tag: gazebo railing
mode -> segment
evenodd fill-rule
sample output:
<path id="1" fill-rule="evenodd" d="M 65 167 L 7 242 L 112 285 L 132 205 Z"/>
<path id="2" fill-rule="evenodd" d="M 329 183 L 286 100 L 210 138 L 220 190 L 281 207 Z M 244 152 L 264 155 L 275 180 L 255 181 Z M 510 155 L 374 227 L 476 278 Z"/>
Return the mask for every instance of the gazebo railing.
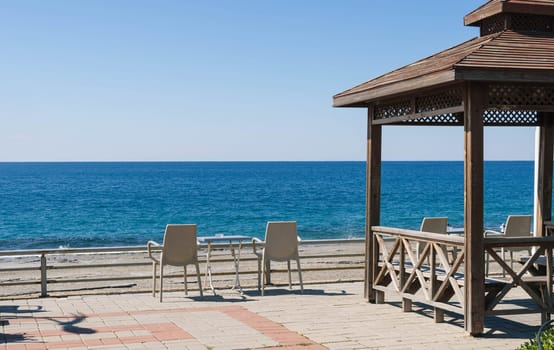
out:
<path id="1" fill-rule="evenodd" d="M 552 250 L 554 247 L 554 236 L 549 236 L 545 237 L 521 237 L 499 238 L 484 238 L 484 245 L 485 250 L 493 261 L 499 264 L 501 269 L 505 272 L 506 278 L 497 278 L 506 284 L 494 294 L 485 299 L 485 313 L 498 315 L 537 312 L 541 313 L 541 318 L 543 323 L 550 318 L 553 308 L 552 291 L 553 293 L 553 279 Z M 536 306 L 532 308 L 497 308 L 497 307 L 512 287 L 520 287 L 530 296 Z M 511 249 L 509 248 L 528 249 L 534 251 L 526 261 L 514 265 L 513 269 L 498 253 L 497 250 L 502 248 Z M 537 270 L 536 265 L 542 265 L 545 269 Z"/>
<path id="2" fill-rule="evenodd" d="M 411 311 L 413 301 L 423 302 L 434 307 L 436 322 L 442 322 L 445 310 L 463 314 L 464 304 L 464 276 L 462 268 L 464 260 L 464 241 L 462 237 L 385 227 L 372 227 L 375 243 L 380 253 L 378 257 L 374 257 L 374 268 L 373 288 L 376 294 L 377 303 L 384 302 L 384 293 L 389 290 L 402 296 L 403 311 Z M 447 256 L 449 251 L 453 253 L 452 260 Z"/>
<path id="3" fill-rule="evenodd" d="M 463 315 L 465 306 L 464 237 L 386 227 L 374 226 L 372 230 L 375 250 L 373 256 L 372 286 L 377 304 L 384 302 L 385 292 L 393 292 L 402 297 L 403 311 L 411 311 L 413 302 L 420 302 L 434 308 L 436 322 L 443 322 L 445 310 Z M 486 315 L 504 315 L 530 313 L 541 313 L 542 323 L 549 318 L 554 309 L 554 303 L 552 298 L 554 269 L 551 251 L 554 247 L 554 236 L 550 237 L 484 238 L 484 250 L 490 257 L 505 273 L 505 277 L 490 276 L 484 279 L 484 311 Z M 525 261 L 516 263 L 513 268 L 497 252 L 502 247 L 534 250 L 532 255 Z M 517 287 L 523 289 L 530 297 L 533 305 L 522 306 L 509 303 L 503 299 L 511 289 Z M 539 261 L 546 267 L 539 272 L 536 267 Z M 454 253 L 449 257 L 448 252 Z"/>

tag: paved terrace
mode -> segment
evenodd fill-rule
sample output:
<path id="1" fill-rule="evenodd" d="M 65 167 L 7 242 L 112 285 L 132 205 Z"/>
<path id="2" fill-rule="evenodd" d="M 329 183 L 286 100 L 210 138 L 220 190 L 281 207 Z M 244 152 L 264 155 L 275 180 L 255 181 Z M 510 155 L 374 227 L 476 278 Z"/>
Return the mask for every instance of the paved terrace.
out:
<path id="1" fill-rule="evenodd" d="M 305 294 L 300 294 L 296 285 L 292 290 L 276 287 L 266 289 L 266 296 L 261 297 L 255 289 L 246 290 L 244 297 L 232 290 L 220 290 L 217 297 L 206 291 L 205 298 L 200 298 L 197 291 L 190 291 L 186 298 L 183 291 L 164 292 L 164 303 L 160 303 L 148 293 L 111 294 L 5 300 L 0 301 L 1 349 L 268 349 L 300 349 L 304 350 L 333 349 L 514 349 L 535 333 L 541 315 L 513 316 L 509 319 L 495 318 L 487 320 L 489 327 L 481 338 L 473 338 L 463 333 L 463 320 L 447 313 L 444 324 L 435 324 L 430 310 L 419 304 L 414 304 L 414 312 L 402 313 L 399 300 L 391 299 L 380 305 L 368 304 L 363 299 L 363 283 L 306 284 Z M 515 291 L 510 293 L 512 301 L 518 303 L 525 296 Z"/>

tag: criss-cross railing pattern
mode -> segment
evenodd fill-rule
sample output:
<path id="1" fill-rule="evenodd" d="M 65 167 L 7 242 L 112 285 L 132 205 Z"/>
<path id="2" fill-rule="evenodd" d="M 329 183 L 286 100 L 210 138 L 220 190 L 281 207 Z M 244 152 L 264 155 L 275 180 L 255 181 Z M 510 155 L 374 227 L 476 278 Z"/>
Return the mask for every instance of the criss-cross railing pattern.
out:
<path id="1" fill-rule="evenodd" d="M 371 286 L 375 294 L 375 300 L 379 303 L 384 302 L 384 292 L 392 292 L 402 297 L 404 311 L 410 311 L 413 301 L 421 302 L 434 308 L 436 322 L 442 322 L 445 310 L 463 314 L 465 305 L 464 240 L 462 236 L 431 233 L 393 228 L 372 226 L 373 241 L 372 282 Z M 540 313 L 544 322 L 554 310 L 553 287 L 554 262 L 552 251 L 554 247 L 554 236 L 545 237 L 484 238 L 484 250 L 496 267 L 496 273 L 484 279 L 484 309 L 486 315 L 495 315 L 529 313 Z M 514 264 L 509 264 L 496 252 L 501 248 L 509 249 L 514 247 L 532 250 L 533 254 Z M 504 298 L 512 288 L 521 287 L 530 297 L 534 305 L 527 307 L 506 303 Z M 503 273 L 499 277 L 498 270 Z"/>
<path id="2" fill-rule="evenodd" d="M 523 313 L 528 313 L 529 311 L 540 312 L 542 317 L 543 322 L 550 318 L 550 314 L 554 311 L 552 296 L 553 288 L 553 269 L 552 250 L 554 247 L 554 236 L 546 237 L 521 237 L 499 238 L 485 238 L 484 242 L 485 250 L 492 260 L 498 264 L 507 277 L 501 279 L 505 284 L 494 293 L 488 296 L 485 300 L 485 310 L 486 314 Z M 515 286 L 519 286 L 529 295 L 537 307 L 532 310 L 522 310 L 496 309 L 497 305 L 501 302 L 505 295 Z M 530 256 L 525 258 L 513 267 L 513 263 L 509 265 L 506 262 L 496 251 L 501 248 L 509 249 L 513 248 L 534 250 Z"/>
<path id="3" fill-rule="evenodd" d="M 464 239 L 457 236 L 381 227 L 374 227 L 373 232 L 379 253 L 379 260 L 375 263 L 373 288 L 377 293 L 378 299 L 382 299 L 382 293 L 386 291 L 394 291 L 402 296 L 405 310 L 411 308 L 411 301 L 420 301 L 435 307 L 435 317 L 440 321 L 444 309 L 463 314 L 464 300 L 463 281 L 464 277 L 462 269 L 464 260 Z M 447 256 L 450 252 L 452 257 Z"/>

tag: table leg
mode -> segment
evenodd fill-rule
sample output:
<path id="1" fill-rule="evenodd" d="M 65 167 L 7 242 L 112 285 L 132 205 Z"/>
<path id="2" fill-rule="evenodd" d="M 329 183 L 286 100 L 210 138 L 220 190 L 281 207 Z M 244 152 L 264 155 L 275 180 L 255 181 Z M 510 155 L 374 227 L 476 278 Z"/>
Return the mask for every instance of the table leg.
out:
<path id="1" fill-rule="evenodd" d="M 239 240 L 236 254 L 234 248 L 231 241 L 230 243 L 230 248 L 233 259 L 235 270 L 235 280 L 234 285 L 232 289 L 238 288 L 240 294 L 244 294 L 243 293 L 240 283 L 239 271 L 240 259 L 240 254 L 242 245 L 242 241 L 240 240 Z"/>
<path id="2" fill-rule="evenodd" d="M 209 286 L 212 291 L 215 296 L 216 294 L 215 289 L 213 285 L 212 277 L 211 262 L 211 243 L 212 242 L 208 241 L 208 245 L 206 263 L 206 271 L 204 285 L 206 288 L 209 284 Z"/>

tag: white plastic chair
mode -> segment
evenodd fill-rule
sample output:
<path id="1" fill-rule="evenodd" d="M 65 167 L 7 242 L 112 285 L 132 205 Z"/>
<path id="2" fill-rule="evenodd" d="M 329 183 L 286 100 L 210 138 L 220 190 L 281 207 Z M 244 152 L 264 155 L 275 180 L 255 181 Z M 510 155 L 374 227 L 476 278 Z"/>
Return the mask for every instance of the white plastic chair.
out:
<path id="1" fill-rule="evenodd" d="M 423 232 L 447 234 L 448 222 L 448 217 L 424 217 L 421 224 L 420 231 Z M 423 245 L 418 242 L 417 245 L 417 257 L 419 260 L 419 256 L 423 250 Z M 452 250 L 451 252 L 454 260 L 456 256 L 456 251 Z M 445 253 L 446 255 L 446 248 Z"/>
<path id="2" fill-rule="evenodd" d="M 530 227 L 531 227 L 532 215 L 509 215 L 504 227 L 504 232 L 500 232 L 492 230 L 486 230 L 484 233 L 485 237 L 526 237 L 531 235 Z M 505 252 L 509 250 L 510 256 L 510 265 L 513 270 L 513 251 L 526 251 L 530 254 L 530 247 L 501 247 L 501 251 L 502 259 L 505 260 Z M 485 274 L 488 275 L 489 271 L 489 256 L 486 254 Z M 505 272 L 503 269 L 503 276 L 505 276 Z"/>
<path id="3" fill-rule="evenodd" d="M 291 222 L 268 222 L 266 227 L 265 242 L 253 237 L 253 250 L 258 258 L 258 291 L 261 285 L 261 294 L 263 297 L 265 283 L 261 283 L 261 274 L 265 281 L 268 273 L 267 268 L 269 261 L 287 261 L 289 288 L 292 288 L 291 281 L 291 275 L 290 260 L 296 260 L 300 286 L 303 294 L 303 286 L 301 269 L 298 250 L 298 244 L 299 238 L 297 234 L 297 223 L 293 221 Z M 265 244 L 261 252 L 256 249 L 256 244 Z"/>
<path id="4" fill-rule="evenodd" d="M 162 302 L 163 296 L 163 271 L 164 265 L 177 266 L 183 266 L 184 272 L 184 282 L 185 294 L 188 295 L 187 276 L 187 265 L 195 264 L 200 295 L 203 296 L 197 253 L 198 248 L 197 235 L 197 228 L 195 224 L 168 224 L 166 227 L 162 249 L 159 259 L 153 256 L 152 247 L 157 246 L 161 246 L 156 242 L 150 240 L 147 244 L 147 249 L 149 257 L 153 260 L 152 292 L 155 297 L 156 289 L 156 265 L 160 265 L 160 302 Z"/>

